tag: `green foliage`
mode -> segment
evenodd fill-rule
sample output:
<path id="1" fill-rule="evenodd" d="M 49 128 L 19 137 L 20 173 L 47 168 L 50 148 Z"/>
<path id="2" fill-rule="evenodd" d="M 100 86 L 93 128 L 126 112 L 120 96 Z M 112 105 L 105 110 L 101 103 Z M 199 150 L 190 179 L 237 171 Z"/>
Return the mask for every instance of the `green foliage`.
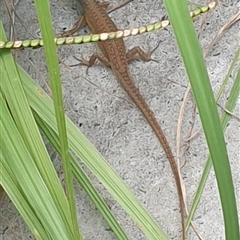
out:
<path id="1" fill-rule="evenodd" d="M 209 79 L 207 71 L 202 54 L 197 36 L 190 18 L 185 0 L 173 1 L 175 0 L 164 0 L 164 1 L 168 14 L 176 39 L 186 70 L 191 86 L 193 94 L 198 110 L 204 132 L 208 146 L 216 177 L 222 206 L 225 226 L 225 234 L 227 240 L 239 239 L 239 228 L 235 195 L 228 156 L 221 124 Z"/>

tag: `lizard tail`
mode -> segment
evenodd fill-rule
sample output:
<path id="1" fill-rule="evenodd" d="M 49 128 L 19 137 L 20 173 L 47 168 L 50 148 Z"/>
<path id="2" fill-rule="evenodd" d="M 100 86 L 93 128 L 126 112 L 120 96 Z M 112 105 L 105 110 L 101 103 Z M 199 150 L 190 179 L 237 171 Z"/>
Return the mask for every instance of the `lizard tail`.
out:
<path id="1" fill-rule="evenodd" d="M 168 142 L 160 126 L 152 112 L 145 101 L 140 93 L 133 83 L 128 73 L 129 72 L 124 71 L 125 73 L 121 72 L 121 74 L 119 73 L 115 73 L 117 74 L 119 79 L 121 79 L 121 85 L 122 83 L 124 89 L 138 108 L 139 108 L 151 127 L 155 133 L 158 139 L 161 144 L 168 159 L 173 173 L 177 189 L 177 190 L 179 201 L 181 215 L 182 229 L 182 239 L 185 239 L 184 220 L 184 213 L 185 211 L 183 195 L 181 185 L 181 180 L 179 174 L 177 165 Z"/>

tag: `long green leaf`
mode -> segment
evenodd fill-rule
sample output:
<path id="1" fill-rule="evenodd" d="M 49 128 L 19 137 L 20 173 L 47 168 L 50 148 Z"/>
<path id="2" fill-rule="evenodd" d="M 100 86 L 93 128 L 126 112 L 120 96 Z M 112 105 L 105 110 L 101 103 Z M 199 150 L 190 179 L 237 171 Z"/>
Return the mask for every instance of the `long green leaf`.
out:
<path id="1" fill-rule="evenodd" d="M 152 240 L 159 239 L 167 240 L 168 238 L 164 232 L 159 227 L 132 192 L 124 183 L 110 166 L 90 143 L 86 138 L 70 120 L 66 117 L 69 143 L 70 148 L 86 165 L 101 182 L 122 207 L 130 216 L 140 228 L 147 237 Z M 57 132 L 52 100 L 47 95 L 39 86 L 35 84 L 32 80 L 20 66 L 18 68 L 21 78 L 23 81 L 23 85 L 27 95 L 29 103 L 34 111 L 38 114 L 40 118 L 44 120 L 48 126 L 52 128 L 55 133 Z"/>
<path id="2" fill-rule="evenodd" d="M 0 124 L 1 133 L 0 138 L 0 153 L 1 159 L 0 159 L 3 172 L 1 173 L 2 177 L 1 183 L 4 188 L 19 211 L 21 213 L 33 234 L 38 239 L 67 239 L 71 236 L 68 231 L 65 231 L 65 225 L 47 188 L 26 146 L 24 141 L 21 136 L 9 110 L 1 94 L 0 95 L 0 105 L 1 109 Z"/>
<path id="3" fill-rule="evenodd" d="M 7 191 L 7 194 L 12 201 L 15 206 L 22 217 L 25 221 L 30 230 L 36 238 L 36 239 L 43 240 L 49 239 L 49 237 L 46 231 L 40 221 L 38 217 L 36 217 L 35 213 L 26 199 L 23 195 L 18 186 L 3 164 L 3 155 L 1 155 L 0 158 L 0 164 L 1 174 L 0 183 L 5 186 L 5 190 Z"/>
<path id="4" fill-rule="evenodd" d="M 25 165 L 24 158 L 20 156 L 26 151 L 31 155 L 31 158 L 39 172 L 52 198 L 48 202 L 48 197 L 46 194 L 46 210 L 50 204 L 53 200 L 55 207 L 52 207 L 52 212 L 53 210 L 56 217 L 58 213 L 56 224 L 59 220 L 59 225 L 65 233 L 61 235 L 58 229 L 52 225 L 49 225 L 46 229 L 50 235 L 50 232 L 58 232 L 56 236 L 59 234 L 59 239 L 72 236 L 73 231 L 71 221 L 69 221 L 70 215 L 69 206 L 65 195 L 48 154 L 34 119 L 27 100 L 15 63 L 10 52 L 3 49 L 0 53 L 1 78 L 0 85 L 1 92 L 4 96 L 8 105 L 9 111 L 10 111 L 22 140 L 23 140 L 26 150 L 22 146 L 21 151 L 17 150 L 18 158 L 15 159 L 14 150 L 12 153 L 8 151 L 8 160 L 4 166 L 6 169 L 10 161 L 20 161 L 19 164 L 23 164 L 29 171 L 31 162 L 28 162 L 29 166 Z M 14 138 L 9 139 L 6 137 L 1 140 L 3 141 L 7 141 L 12 144 L 8 146 L 18 146 L 18 141 Z M 3 30 L 2 24 L 0 21 L 0 39 L 6 40 Z M 6 124 L 4 130 L 10 132 L 12 127 Z M 29 186 L 25 184 L 21 185 L 20 181 L 19 184 L 23 188 L 27 189 Z M 15 179 L 18 181 L 22 180 L 22 176 L 19 171 L 19 179 Z M 31 199 L 30 191 L 27 199 Z M 38 192 L 40 196 L 36 195 L 41 200 L 41 193 Z M 4 151 L 9 150 L 6 148 L 1 150 L 6 154 Z M 6 187 L 3 182 L 3 188 L 7 191 Z M 39 209 L 35 205 L 32 209 L 36 208 L 39 212 Z M 31 178 L 31 174 L 28 170 L 29 178 Z M 46 224 L 48 223 L 44 220 L 40 219 Z M 40 210 L 44 213 L 45 209 Z M 28 204 L 32 204 L 30 200 Z M 18 171 L 16 164 L 16 171 Z M 43 196 L 45 195 L 43 191 Z"/>
<path id="5" fill-rule="evenodd" d="M 212 161 L 210 157 L 211 156 L 209 156 L 205 165 L 204 168 L 197 190 L 189 210 L 189 214 L 186 222 L 186 226 L 185 229 L 187 230 L 191 222 L 194 213 L 199 201 L 209 173 L 212 166 Z M 240 70 L 238 65 L 238 72 L 227 101 L 224 108 L 231 112 L 234 108 L 239 97 L 240 85 Z M 225 131 L 228 122 L 230 118 L 230 114 L 224 113 L 221 118 L 221 122 L 222 128 Z M 239 58 L 240 46 L 239 48 L 233 61 L 233 62 L 232 66 L 234 66 Z M 227 77 L 227 80 L 232 72 L 233 67 L 232 67 L 231 67 L 226 77 Z M 221 94 L 217 94 L 217 99 L 220 95 Z M 222 86 L 220 90 L 219 92 L 221 92 L 222 88 Z M 225 83 L 222 84 L 225 85 Z"/>
<path id="6" fill-rule="evenodd" d="M 74 175 L 80 185 L 87 194 L 106 221 L 111 229 L 115 234 L 118 239 L 122 240 L 126 240 L 128 239 L 125 233 L 117 221 L 114 217 L 109 208 L 97 191 L 86 174 L 82 169 L 78 163 L 77 165 L 77 160 L 71 155 L 70 154 L 71 159 L 72 169 Z M 59 153 L 60 151 L 58 140 L 56 133 L 34 112 L 33 112 L 39 127 L 51 143 L 56 151 Z"/>
<path id="7" fill-rule="evenodd" d="M 73 184 L 68 145 L 64 112 L 62 97 L 62 90 L 60 78 L 60 72 L 58 64 L 58 59 L 56 51 L 56 47 L 54 41 L 54 35 L 52 29 L 52 23 L 50 15 L 49 0 L 35 0 L 36 10 L 43 39 L 44 45 L 45 56 L 48 69 L 50 83 L 53 99 L 56 118 L 61 149 L 61 154 L 63 166 L 65 181 L 67 197 L 69 201 L 70 211 L 71 215 L 71 219 L 68 220 L 72 222 L 74 229 L 74 239 L 82 239 L 78 227 L 76 211 Z"/>
<path id="8" fill-rule="evenodd" d="M 225 227 L 225 235 L 227 240 L 235 240 L 239 239 L 239 228 L 237 212 L 236 201 L 230 167 L 228 159 L 226 147 L 218 114 L 208 75 L 204 62 L 200 47 L 187 7 L 185 0 L 164 0 L 168 15 L 183 59 L 194 97 L 199 113 L 210 154 L 213 164 L 219 191 L 223 212 Z"/>

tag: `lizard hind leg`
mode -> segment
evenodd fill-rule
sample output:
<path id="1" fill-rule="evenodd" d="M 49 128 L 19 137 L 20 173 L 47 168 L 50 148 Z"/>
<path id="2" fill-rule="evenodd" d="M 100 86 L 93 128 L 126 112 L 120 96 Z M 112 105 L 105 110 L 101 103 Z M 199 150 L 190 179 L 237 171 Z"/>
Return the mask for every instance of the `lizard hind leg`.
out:
<path id="1" fill-rule="evenodd" d="M 80 59 L 75 56 L 72 56 L 79 62 L 76 64 L 70 65 L 70 67 L 81 65 L 87 66 L 86 73 L 86 74 L 88 73 L 88 69 L 95 64 L 97 60 L 103 64 L 108 67 L 111 67 L 109 60 L 103 55 L 101 54 L 93 54 L 90 58 L 89 60 Z"/>
<path id="2" fill-rule="evenodd" d="M 148 52 L 144 52 L 140 47 L 135 47 L 130 50 L 126 53 L 127 61 L 128 63 L 132 61 L 134 59 L 141 59 L 143 61 L 154 61 L 158 63 L 158 61 L 154 59 L 151 58 L 151 56 L 153 53 L 159 46 L 161 42 L 160 40 L 156 47 L 152 50 Z"/>

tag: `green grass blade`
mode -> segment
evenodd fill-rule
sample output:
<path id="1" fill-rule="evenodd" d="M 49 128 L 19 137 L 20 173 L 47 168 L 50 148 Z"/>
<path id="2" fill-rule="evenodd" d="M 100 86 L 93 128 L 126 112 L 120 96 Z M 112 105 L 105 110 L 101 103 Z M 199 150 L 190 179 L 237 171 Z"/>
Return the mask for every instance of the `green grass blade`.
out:
<path id="1" fill-rule="evenodd" d="M 192 218 L 201 196 L 206 181 L 210 170 L 212 166 L 212 161 L 210 157 L 210 155 L 207 160 L 200 180 L 199 183 L 196 193 L 193 199 L 193 201 L 189 210 L 189 214 L 186 223 L 186 228 L 185 226 L 186 231 L 189 228 L 191 221 Z M 225 106 L 226 109 L 231 112 L 233 110 L 236 103 L 239 97 L 240 85 L 240 70 L 238 67 L 238 71 L 237 76 L 232 87 L 230 94 Z M 225 131 L 228 122 L 230 118 L 230 114 L 224 113 L 221 118 L 221 122 L 222 128 Z M 239 54 L 240 48 L 239 48 L 235 57 L 233 61 L 232 66 L 229 70 L 229 71 L 226 77 L 228 79 L 238 58 L 239 58 Z M 218 93 L 216 98 L 217 98 L 221 95 L 219 94 Z M 222 92 L 222 88 L 218 92 Z M 225 85 L 225 83 L 222 84 Z"/>
<path id="2" fill-rule="evenodd" d="M 101 182 L 110 193 L 118 202 L 140 228 L 142 232 L 146 235 L 148 239 L 155 240 L 161 239 L 166 240 L 168 239 L 165 233 L 161 230 L 157 224 L 144 208 L 139 201 L 118 176 L 115 172 L 97 151 L 89 142 L 86 138 L 70 120 L 66 118 L 70 150 L 71 148 L 75 153 L 86 165 Z M 20 66 L 18 69 L 22 79 L 23 79 L 23 85 L 27 95 L 29 103 L 34 111 L 38 114 L 41 119 L 45 120 L 47 125 L 52 128 L 54 132 L 57 132 L 56 124 L 54 120 L 54 112 L 51 99 L 47 96 L 39 86 L 35 84 L 32 80 Z"/>
<path id="3" fill-rule="evenodd" d="M 54 201 L 57 211 L 55 214 L 60 214 L 57 219 L 65 224 L 63 228 L 62 224 L 59 224 L 66 234 L 62 234 L 62 237 L 72 237 L 72 226 L 69 220 L 71 215 L 70 216 L 69 206 L 67 200 L 60 183 L 42 140 L 26 98 L 25 91 L 23 90 L 17 68 L 9 50 L 2 50 L 0 53 L 1 79 L 0 86 L 1 92 L 4 96 L 7 102 L 9 109 L 10 110 L 19 133 L 24 142 L 24 144 L 41 176 L 52 198 L 48 202 L 48 197 L 46 197 L 46 204 L 49 202 Z M 0 23 L 0 39 L 6 39 L 1 22 Z M 55 228 L 50 230 L 53 231 L 59 232 L 59 230 Z M 14 160 L 14 156 L 9 155 L 10 159 Z M 7 191 L 6 187 L 3 185 L 4 189 Z M 29 169 L 27 165 L 25 169 Z M 29 187 L 24 185 L 21 187 Z M 41 194 L 38 198 L 41 199 Z M 5 139 L 1 140 L 5 142 Z M 3 152 L 6 149 L 2 149 Z M 31 204 L 30 200 L 28 204 Z M 45 221 L 42 218 L 41 221 Z M 17 147 L 17 142 L 15 144 Z"/>
<path id="4" fill-rule="evenodd" d="M 225 229 L 225 235 L 227 240 L 239 239 L 239 227 L 237 213 L 236 201 L 230 167 L 229 163 L 224 139 L 219 117 L 217 111 L 216 106 L 204 61 L 191 18 L 190 18 L 185 0 L 164 0 L 167 11 L 176 39 L 179 48 L 183 59 L 194 97 L 199 113 L 210 154 L 213 164 L 219 191 L 224 219 Z"/>
<path id="5" fill-rule="evenodd" d="M 49 1 L 45 0 L 35 0 L 35 5 L 41 31 L 44 44 L 44 48 L 47 66 L 48 68 L 50 83 L 53 99 L 56 118 L 58 128 L 59 138 L 61 149 L 61 154 L 62 160 L 65 179 L 66 191 L 67 197 L 69 202 L 71 217 L 68 221 L 72 221 L 74 228 L 75 239 L 82 239 L 79 232 L 77 219 L 76 212 L 74 195 L 73 182 L 71 168 L 70 164 L 68 144 L 67 139 L 66 126 L 65 121 L 61 87 L 60 74 L 58 63 L 58 59 L 56 51 L 56 47 L 54 41 L 54 35 L 52 29 L 52 25 L 49 6 Z"/>
<path id="6" fill-rule="evenodd" d="M 3 179 L 1 184 L 9 195 L 15 206 L 20 207 L 19 210 L 27 223 L 33 234 L 38 239 L 69 239 L 71 236 L 64 226 L 64 222 L 60 216 L 55 204 L 27 148 L 24 141 L 21 136 L 9 110 L 1 94 L 0 97 L 0 104 L 1 108 L 0 125 L 1 131 L 0 140 L 1 144 L 0 147 L 1 165 L 3 170 L 2 177 Z M 13 185 L 10 184 L 12 181 Z"/>
<path id="7" fill-rule="evenodd" d="M 217 94 L 215 100 L 216 98 L 216 102 L 218 101 L 220 97 L 223 92 L 224 88 L 226 87 L 227 81 L 228 81 L 230 77 L 233 72 L 234 68 L 237 64 L 238 59 L 239 61 L 240 51 L 240 46 L 239 46 L 234 57 L 231 65 L 224 79 L 220 89 L 219 90 Z M 233 88 L 231 94 L 233 94 L 235 97 L 235 92 Z M 239 89 L 238 88 L 234 89 L 238 92 L 239 95 Z M 236 82 L 238 79 L 238 72 L 237 75 Z M 238 68 L 239 70 L 239 65 Z"/>
<path id="8" fill-rule="evenodd" d="M 72 168 L 73 173 L 78 182 L 87 194 L 92 201 L 96 207 L 100 212 L 108 224 L 110 228 L 115 234 L 117 238 L 117 239 L 126 240 L 128 239 L 125 233 L 113 215 L 104 201 L 98 193 L 94 186 L 91 183 L 88 177 L 77 162 L 77 161 L 71 154 L 70 156 Z M 34 112 L 33 112 L 36 120 L 41 130 L 45 135 L 51 143 L 56 151 L 57 151 L 59 154 L 60 150 L 58 139 L 56 134 L 38 115 Z"/>
<path id="9" fill-rule="evenodd" d="M 26 200 L 15 181 L 13 179 L 3 164 L 2 165 L 4 155 L 0 155 L 0 165 L 1 173 L 0 184 L 5 186 L 5 190 L 7 194 L 12 201 L 15 206 L 20 214 L 35 237 L 37 239 L 41 240 L 45 240 L 49 239 L 49 237 L 46 232 L 44 228 L 39 220 L 36 216 L 34 212 L 29 204 Z"/>

